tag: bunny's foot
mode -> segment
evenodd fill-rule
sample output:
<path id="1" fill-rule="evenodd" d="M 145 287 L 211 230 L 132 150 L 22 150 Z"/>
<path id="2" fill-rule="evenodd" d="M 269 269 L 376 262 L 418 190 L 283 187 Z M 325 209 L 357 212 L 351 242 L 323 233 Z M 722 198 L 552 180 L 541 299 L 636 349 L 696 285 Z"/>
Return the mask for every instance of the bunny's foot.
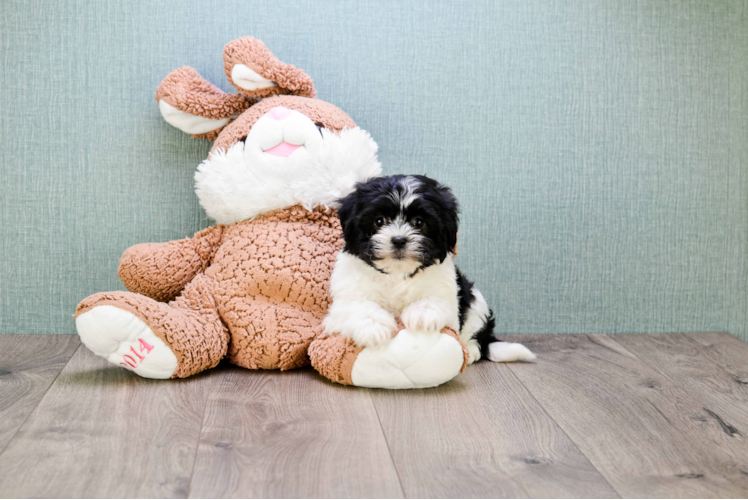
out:
<path id="1" fill-rule="evenodd" d="M 313 367 L 324 376 L 337 383 L 374 388 L 402 389 L 434 387 L 446 382 L 458 375 L 467 365 L 468 351 L 455 331 L 447 327 L 440 332 L 413 332 L 403 328 L 387 343 L 380 347 L 370 347 L 364 348 L 357 346 L 349 339 L 340 335 L 322 335 L 312 343 L 309 353 Z"/>
<path id="2" fill-rule="evenodd" d="M 151 328 L 133 313 L 112 305 L 101 305 L 92 308 L 76 318 L 76 326 L 82 343 L 95 354 L 106 359 L 111 363 L 132 371 L 144 378 L 163 379 L 171 378 L 176 370 L 178 363 L 176 355 L 163 341 L 155 335 Z"/>

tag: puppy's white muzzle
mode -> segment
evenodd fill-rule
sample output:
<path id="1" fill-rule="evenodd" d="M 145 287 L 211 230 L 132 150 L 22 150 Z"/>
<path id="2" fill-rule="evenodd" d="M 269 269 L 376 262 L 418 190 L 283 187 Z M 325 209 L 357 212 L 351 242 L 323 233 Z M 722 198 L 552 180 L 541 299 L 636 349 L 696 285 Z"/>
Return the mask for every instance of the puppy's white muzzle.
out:
<path id="1" fill-rule="evenodd" d="M 388 274 L 411 274 L 423 264 L 422 259 L 421 244 L 422 236 L 407 223 L 400 220 L 396 220 L 380 228 L 378 232 L 372 236 L 373 252 L 375 259 L 375 263 L 379 269 Z M 397 239 L 403 240 L 405 244 L 396 244 Z"/>

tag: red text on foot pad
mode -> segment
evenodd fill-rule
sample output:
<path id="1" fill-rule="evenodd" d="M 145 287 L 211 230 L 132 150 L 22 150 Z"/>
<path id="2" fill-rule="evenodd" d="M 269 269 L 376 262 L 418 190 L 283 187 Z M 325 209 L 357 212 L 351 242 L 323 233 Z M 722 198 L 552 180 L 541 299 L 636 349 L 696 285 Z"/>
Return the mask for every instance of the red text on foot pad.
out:
<path id="1" fill-rule="evenodd" d="M 147 355 L 152 351 L 154 347 L 141 338 L 139 338 L 139 351 L 138 353 L 131 345 L 130 350 L 133 355 L 127 354 L 122 357 L 124 361 L 119 363 L 126 368 L 137 368 Z"/>

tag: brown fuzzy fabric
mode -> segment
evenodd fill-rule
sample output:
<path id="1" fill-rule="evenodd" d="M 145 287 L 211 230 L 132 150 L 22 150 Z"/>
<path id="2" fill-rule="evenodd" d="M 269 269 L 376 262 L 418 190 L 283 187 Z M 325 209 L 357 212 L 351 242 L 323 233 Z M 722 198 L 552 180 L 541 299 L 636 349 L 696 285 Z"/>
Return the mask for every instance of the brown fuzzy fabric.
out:
<path id="1" fill-rule="evenodd" d="M 215 295 L 222 306 L 222 317 L 231 330 L 232 339 L 228 354 L 232 362 L 243 367 L 286 370 L 309 364 L 307 350 L 313 338 L 321 332 L 321 323 L 329 306 L 329 279 L 339 250 L 342 246 L 342 233 L 338 218 L 332 210 L 316 209 L 310 212 L 299 206 L 275 211 L 252 220 L 232 225 L 225 230 L 223 242 L 206 274 L 222 284 Z"/>
<path id="2" fill-rule="evenodd" d="M 338 133 L 343 129 L 356 127 L 355 122 L 345 113 L 335 106 L 321 100 L 295 96 L 276 96 L 264 99 L 250 108 L 222 130 L 212 148 L 211 152 L 221 149 L 226 150 L 237 142 L 244 141 L 252 127 L 261 117 L 274 107 L 281 106 L 300 112 L 317 124 L 334 132 Z"/>
<path id="3" fill-rule="evenodd" d="M 211 142 L 215 141 L 220 134 L 222 128 L 218 129 L 202 134 L 190 135 L 194 139 L 201 139 L 206 140 Z"/>
<path id="4" fill-rule="evenodd" d="M 171 72 L 161 83 L 157 89 L 155 96 L 157 101 L 163 100 L 180 111 L 210 119 L 225 119 L 242 112 L 251 106 L 255 100 L 241 94 L 229 94 L 225 93 L 200 76 L 197 71 L 190 67 L 185 66 Z M 194 138 L 205 138 L 213 141 L 218 135 L 220 128 L 205 134 L 193 135 Z"/>
<path id="5" fill-rule="evenodd" d="M 263 98 L 281 94 L 289 94 L 313 98 L 317 95 L 312 79 L 303 71 L 293 66 L 279 61 L 266 46 L 263 42 L 248 36 L 233 41 L 225 46 L 223 55 L 225 73 L 230 83 L 236 87 L 240 92 L 254 98 Z M 243 89 L 234 83 L 231 77 L 232 67 L 237 64 L 243 64 L 262 76 L 278 84 L 278 86 L 263 89 L 251 90 Z"/>
<path id="6" fill-rule="evenodd" d="M 157 101 L 164 100 L 172 106 L 186 113 L 212 119 L 220 119 L 227 118 L 236 113 L 240 113 L 248 108 L 256 101 L 241 94 L 229 94 L 225 93 L 200 76 L 196 70 L 187 66 L 171 71 L 158 87 L 155 96 Z"/>
<path id="7" fill-rule="evenodd" d="M 221 240 L 225 226 L 213 226 L 197 233 L 191 238 L 163 243 L 147 243 L 135 245 L 127 249 L 120 259 L 118 275 L 129 291 L 141 294 L 162 302 L 173 300 L 197 274 L 203 272 L 211 262 Z"/>
<path id="8" fill-rule="evenodd" d="M 358 346 L 350 339 L 341 335 L 322 334 L 312 342 L 309 351 L 309 355 L 313 368 L 323 376 L 334 382 L 344 385 L 353 385 L 351 375 L 354 362 L 363 348 Z"/>
<path id="9" fill-rule="evenodd" d="M 252 369 L 291 369 L 310 364 L 307 352 L 312 340 L 322 332 L 321 323 L 329 306 L 329 279 L 339 250 L 343 242 L 339 220 L 334 211 L 318 208 L 309 212 L 300 205 L 268 213 L 253 220 L 203 230 L 193 238 L 157 245 L 138 245 L 128 250 L 123 257 L 123 272 L 128 288 L 159 298 L 170 297 L 178 287 L 185 286 L 180 296 L 168 304 L 135 293 L 119 292 L 96 294 L 86 299 L 78 306 L 76 316 L 98 305 L 108 304 L 127 310 L 141 318 L 177 355 L 178 367 L 175 377 L 184 377 L 214 366 L 227 352 L 231 362 Z"/>

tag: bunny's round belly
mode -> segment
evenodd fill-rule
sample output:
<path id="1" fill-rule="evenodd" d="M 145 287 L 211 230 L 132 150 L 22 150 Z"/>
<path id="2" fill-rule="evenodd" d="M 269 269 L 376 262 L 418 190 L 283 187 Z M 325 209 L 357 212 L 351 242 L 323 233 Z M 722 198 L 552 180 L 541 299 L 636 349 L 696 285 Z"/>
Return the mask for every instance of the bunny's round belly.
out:
<path id="1" fill-rule="evenodd" d="M 340 245 L 340 239 L 331 234 L 315 234 L 315 227 L 296 223 L 281 224 L 254 224 L 243 228 L 235 226 L 229 229 L 228 239 L 222 246 L 212 266 L 208 269 L 207 274 L 215 279 L 218 285 L 217 300 L 224 302 L 239 297 L 263 298 L 271 302 L 296 303 L 305 309 L 325 312 L 329 304 L 329 280 Z"/>
<path id="2" fill-rule="evenodd" d="M 321 323 L 330 304 L 329 281 L 338 251 L 342 245 L 342 236 L 336 218 L 332 220 L 260 220 L 234 225 L 226 229 L 221 247 L 206 274 L 215 280 L 215 297 L 220 315 L 231 333 L 231 342 L 228 355 L 232 362 L 250 368 L 274 368 L 289 369 L 309 363 L 305 352 L 309 344 L 321 331 Z"/>

